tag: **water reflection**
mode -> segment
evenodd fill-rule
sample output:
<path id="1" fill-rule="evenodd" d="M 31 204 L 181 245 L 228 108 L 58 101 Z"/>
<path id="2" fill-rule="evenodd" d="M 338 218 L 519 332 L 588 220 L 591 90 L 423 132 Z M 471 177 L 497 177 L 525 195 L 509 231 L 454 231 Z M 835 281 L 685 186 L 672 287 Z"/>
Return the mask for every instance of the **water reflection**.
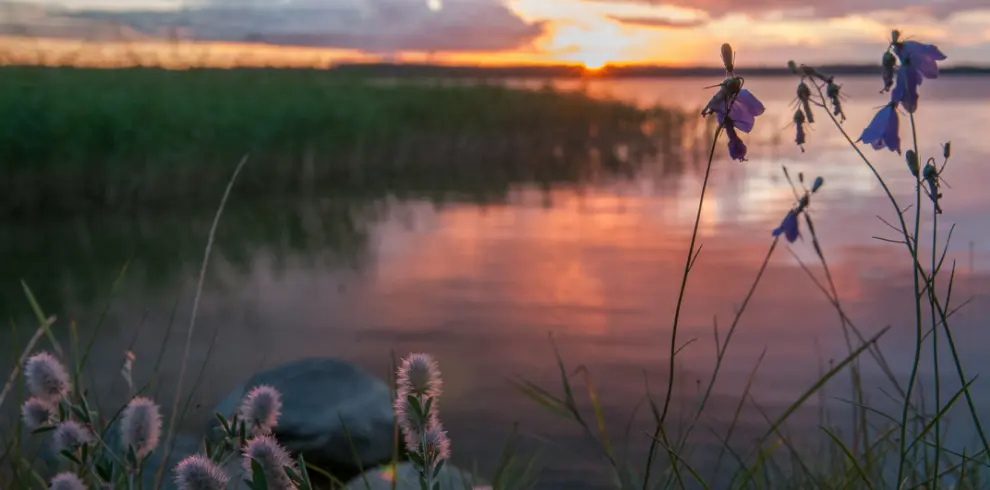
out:
<path id="1" fill-rule="evenodd" d="M 391 352 L 430 351 L 437 356 L 447 378 L 443 413 L 454 442 L 455 461 L 491 469 L 513 422 L 552 441 L 546 476 L 554 488 L 589 488 L 589 452 L 575 428 L 546 414 L 512 388 L 506 379 L 520 374 L 544 386 L 556 386 L 558 376 L 547 335 L 551 331 L 570 366 L 586 365 L 596 380 L 609 426 L 619 439 L 648 382 L 655 397 L 665 388 L 669 326 L 699 190 L 699 169 L 685 165 L 683 173 L 656 167 L 633 180 L 603 179 L 595 186 L 571 187 L 514 185 L 502 199 L 484 204 L 420 199 L 245 201 L 232 205 L 223 220 L 193 348 L 194 367 L 205 360 L 213 335 L 218 337 L 188 428 L 197 427 L 215 402 L 251 372 L 261 367 L 314 355 L 345 357 L 385 376 Z M 679 355 L 674 407 L 680 417 L 696 403 L 699 380 L 706 381 L 714 361 L 713 319 L 724 329 L 752 281 L 770 243 L 770 233 L 794 198 L 780 175 L 779 165 L 825 177 L 826 187 L 816 195 L 812 210 L 845 310 L 867 337 L 891 325 L 881 345 L 896 374 L 905 380 L 914 342 L 910 268 L 905 267 L 902 247 L 870 238 L 887 232 L 874 215 L 890 216 L 889 206 L 868 172 L 830 128 L 818 124 L 804 155 L 788 144 L 771 144 L 782 126 L 767 125 L 754 139 L 750 163 L 719 160 L 699 229 L 704 248 L 691 279 L 679 338 L 696 341 Z M 176 327 L 183 330 L 212 208 L 189 215 L 154 214 L 130 218 L 102 217 L 13 228 L 4 244 L 9 270 L 2 298 L 7 311 L 27 313 L 13 277 L 26 277 L 51 309 L 78 320 L 84 332 L 95 324 L 116 269 L 127 256 L 136 258 L 116 295 L 98 345 L 97 372 L 115 373 L 133 337 L 139 378 L 163 380 L 162 394 L 169 397 L 183 338 L 167 329 L 176 303 Z M 835 312 L 797 263 L 800 258 L 821 278 L 810 244 L 801 242 L 777 251 L 728 352 L 726 366 L 703 422 L 723 435 L 756 360 L 767 350 L 750 394 L 768 414 L 778 414 L 846 351 Z M 990 275 L 985 223 L 987 167 L 977 164 L 990 154 L 990 144 L 978 132 L 990 99 L 962 104 L 958 94 L 973 90 L 967 79 L 946 79 L 925 94 L 929 116 L 919 130 L 929 153 L 951 137 L 958 156 L 947 172 L 943 239 L 950 221 L 959 224 L 949 256 L 959 263 L 954 298 L 977 298 L 953 318 L 952 328 L 971 376 L 986 368 L 982 353 L 990 338 L 981 321 L 990 315 Z M 610 82 L 612 91 L 640 100 L 685 92 L 698 81 Z M 874 101 L 872 79 L 848 82 L 850 127 L 868 119 Z M 911 196 L 911 178 L 897 155 L 871 152 L 898 196 Z M 746 404 L 732 443 L 744 448 L 767 427 L 765 418 L 752 404 Z M 636 465 L 645 458 L 648 411 L 642 406 L 631 423 L 629 456 Z M 748 81 L 776 114 L 788 103 L 787 81 Z M 873 363 L 866 362 L 864 383 L 875 406 L 890 408 L 880 391 L 890 386 Z M 818 434 L 817 397 L 786 426 L 788 431 Z M 705 468 L 720 443 L 706 430 L 696 430 L 698 468 Z M 953 409 L 954 442 L 967 442 L 966 413 Z M 845 397 L 849 378 L 840 375 L 827 388 L 826 396 Z M 990 390 L 973 389 L 980 410 L 990 416 Z M 953 373 L 944 373 L 947 394 L 959 384 Z M 153 360 L 164 345 L 164 367 L 154 373 Z M 842 403 L 831 399 L 828 406 L 841 418 Z M 930 384 L 931 365 L 925 365 L 921 376 Z"/>

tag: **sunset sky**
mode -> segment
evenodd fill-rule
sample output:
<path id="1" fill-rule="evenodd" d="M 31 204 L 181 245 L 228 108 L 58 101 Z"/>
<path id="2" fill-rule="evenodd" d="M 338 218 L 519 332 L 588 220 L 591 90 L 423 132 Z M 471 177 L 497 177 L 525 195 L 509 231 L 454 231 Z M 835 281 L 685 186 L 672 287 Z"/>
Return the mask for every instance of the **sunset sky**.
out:
<path id="1" fill-rule="evenodd" d="M 180 38 L 239 52 L 263 53 L 267 56 L 317 56 L 322 60 L 388 59 L 468 63 L 575 62 L 594 67 L 607 63 L 648 63 L 682 65 L 718 65 L 718 45 L 728 40 L 738 50 L 738 66 L 783 66 L 789 58 L 805 63 L 846 62 L 878 62 L 891 28 L 900 28 L 907 37 L 938 44 L 950 56 L 946 64 L 990 64 L 990 4 L 985 0 L 824 0 L 816 4 L 800 0 L 184 0 L 21 0 L 0 3 L 0 36 L 24 49 L 24 39 L 46 38 L 47 46 L 76 46 L 125 41 L 130 45 L 159 43 L 171 34 Z"/>

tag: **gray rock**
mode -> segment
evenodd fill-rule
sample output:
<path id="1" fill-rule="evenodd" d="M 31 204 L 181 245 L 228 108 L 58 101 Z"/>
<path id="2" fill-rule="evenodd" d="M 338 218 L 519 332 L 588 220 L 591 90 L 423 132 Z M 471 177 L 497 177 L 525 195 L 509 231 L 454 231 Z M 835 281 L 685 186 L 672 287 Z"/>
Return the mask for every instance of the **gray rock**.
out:
<path id="1" fill-rule="evenodd" d="M 390 389 L 382 380 L 351 364 L 331 358 L 308 358 L 256 374 L 226 397 L 215 410 L 229 418 L 237 411 L 244 395 L 254 387 L 260 385 L 272 386 L 281 392 L 283 405 L 280 418 L 274 432 L 278 441 L 294 454 L 302 453 L 307 461 L 336 474 L 355 474 L 358 467 L 369 468 L 390 461 L 392 457 L 394 421 Z M 219 424 L 213 416 L 209 425 L 211 434 L 216 434 Z"/>
<path id="2" fill-rule="evenodd" d="M 440 473 L 439 478 L 441 490 L 492 490 L 490 484 L 475 476 L 450 464 L 445 464 Z M 343 490 L 392 490 L 392 470 L 388 465 L 368 471 L 349 481 Z M 396 490 L 420 490 L 419 476 L 412 463 L 405 462 L 397 465 L 394 474 L 396 482 Z"/>

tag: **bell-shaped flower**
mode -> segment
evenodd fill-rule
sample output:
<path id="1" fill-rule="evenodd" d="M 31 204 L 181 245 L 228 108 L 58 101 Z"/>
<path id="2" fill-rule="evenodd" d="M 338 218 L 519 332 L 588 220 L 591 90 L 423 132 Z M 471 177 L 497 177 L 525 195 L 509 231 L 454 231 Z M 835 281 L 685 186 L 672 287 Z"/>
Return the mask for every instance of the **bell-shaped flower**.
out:
<path id="1" fill-rule="evenodd" d="M 715 112 L 720 123 L 724 121 L 727 114 L 732 123 L 735 129 L 743 132 L 748 133 L 753 129 L 756 117 L 762 115 L 765 111 L 765 107 L 751 92 L 746 89 L 741 89 L 733 101 L 731 101 L 731 106 L 726 115 L 725 104 L 721 104 L 713 107 L 713 112 Z"/>
<path id="2" fill-rule="evenodd" d="M 783 233 L 788 242 L 793 243 L 800 236 L 799 227 L 799 222 L 798 218 L 800 213 L 795 209 L 791 209 L 782 221 L 780 225 L 772 231 L 772 236 L 776 237 Z"/>
<path id="3" fill-rule="evenodd" d="M 900 60 L 902 65 L 911 67 L 926 78 L 934 79 L 938 77 L 938 67 L 937 62 L 948 58 L 937 46 L 911 41 L 906 41 L 895 45 L 895 52 Z"/>
<path id="4" fill-rule="evenodd" d="M 891 102 L 879 111 L 870 123 L 863 131 L 860 137 L 857 141 L 869 144 L 875 149 L 878 150 L 885 147 L 900 154 L 899 121 L 896 102 Z"/>
<path id="5" fill-rule="evenodd" d="M 728 138 L 728 148 L 730 156 L 733 160 L 737 160 L 741 162 L 746 161 L 747 147 L 746 145 L 738 135 L 735 130 L 734 121 L 730 118 L 725 120 L 725 131 Z"/>

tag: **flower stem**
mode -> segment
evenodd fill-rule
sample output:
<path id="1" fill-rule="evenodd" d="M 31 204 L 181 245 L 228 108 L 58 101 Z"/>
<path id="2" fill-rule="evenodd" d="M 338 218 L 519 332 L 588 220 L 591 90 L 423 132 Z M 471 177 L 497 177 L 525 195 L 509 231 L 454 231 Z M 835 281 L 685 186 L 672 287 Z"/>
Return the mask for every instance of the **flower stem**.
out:
<path id="1" fill-rule="evenodd" d="M 935 444 L 933 488 L 939 488 L 939 474 L 941 446 L 941 416 L 937 415 L 941 412 L 942 406 L 940 392 L 941 388 L 940 381 L 938 344 L 938 329 L 935 304 L 930 304 L 933 348 L 932 346 L 934 378 L 935 401 L 936 405 L 935 409 L 934 432 Z M 936 278 L 938 270 L 938 243 L 937 236 L 938 214 L 937 209 L 933 205 L 932 246 L 932 257 L 930 281 L 928 282 L 929 298 L 936 297 Z"/>
<path id="2" fill-rule="evenodd" d="M 900 443 L 898 473 L 897 482 L 902 482 L 904 466 L 906 456 L 905 452 L 907 445 L 907 426 L 911 403 L 911 397 L 917 378 L 920 362 L 923 339 L 924 335 L 922 321 L 920 275 L 917 267 L 912 267 L 915 296 L 916 338 L 914 356 L 908 383 L 906 387 L 906 392 L 900 424 Z M 911 250 L 914 263 L 918 264 L 918 241 L 920 230 L 921 202 L 921 172 L 920 167 L 916 174 L 916 198 L 913 246 Z M 916 127 L 913 114 L 909 114 L 915 155 L 919 155 L 918 148 Z"/>
<path id="3" fill-rule="evenodd" d="M 695 247 L 705 195 L 709 181 L 717 143 L 720 135 L 724 128 L 724 119 L 719 124 L 714 134 L 703 181 L 697 211 L 690 242 L 675 310 L 670 344 L 668 382 L 662 411 L 651 441 L 643 482 L 643 489 L 647 490 L 652 465 L 662 428 L 669 409 L 673 389 L 675 365 L 675 357 L 677 348 L 676 341 L 680 314 L 687 285 L 687 281 L 695 256 Z"/>

